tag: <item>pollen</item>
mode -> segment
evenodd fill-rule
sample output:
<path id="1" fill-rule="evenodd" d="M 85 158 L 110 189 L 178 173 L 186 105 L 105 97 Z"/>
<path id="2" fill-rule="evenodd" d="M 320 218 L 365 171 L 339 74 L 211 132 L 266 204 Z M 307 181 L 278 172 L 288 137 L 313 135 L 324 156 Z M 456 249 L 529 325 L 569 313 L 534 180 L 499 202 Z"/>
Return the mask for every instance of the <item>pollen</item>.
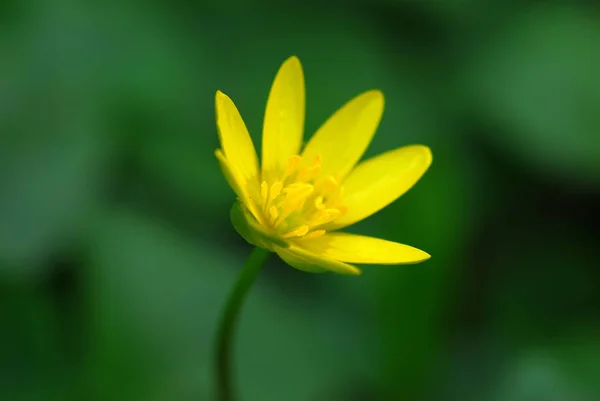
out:
<path id="1" fill-rule="evenodd" d="M 325 234 L 324 226 L 347 212 L 347 208 L 343 203 L 343 188 L 335 177 L 329 175 L 321 176 L 322 160 L 320 155 L 307 162 L 300 155 L 295 155 L 289 158 L 285 167 L 277 180 L 270 182 L 263 180 L 260 186 L 260 209 L 264 216 L 265 228 L 282 238 L 293 240 L 298 240 L 316 238 Z"/>

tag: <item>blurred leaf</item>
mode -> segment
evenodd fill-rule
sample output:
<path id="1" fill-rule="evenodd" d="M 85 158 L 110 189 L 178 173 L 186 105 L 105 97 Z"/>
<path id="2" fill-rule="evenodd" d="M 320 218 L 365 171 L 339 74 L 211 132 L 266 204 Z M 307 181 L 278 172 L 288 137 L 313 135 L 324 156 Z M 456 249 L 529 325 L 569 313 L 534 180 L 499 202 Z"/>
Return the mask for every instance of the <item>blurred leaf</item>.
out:
<path id="1" fill-rule="evenodd" d="M 486 20 L 495 13 L 497 14 L 503 7 L 503 2 L 499 0 L 435 0 L 424 2 L 415 2 L 408 0 L 389 0 L 384 3 L 392 3 L 397 6 L 400 12 L 407 10 L 412 10 L 415 8 L 436 18 L 436 22 L 448 20 L 455 21 L 463 23 L 468 22 L 475 22 L 475 20 Z"/>
<path id="2" fill-rule="evenodd" d="M 504 376 L 494 391 L 495 395 L 489 398 L 493 401 L 535 401 L 539 400 L 558 401 L 594 401 L 600 392 L 600 387 L 597 381 L 597 373 L 600 369 L 600 345 L 597 340 L 597 332 L 596 339 L 590 342 L 577 337 L 567 341 L 545 348 L 537 347 L 528 351 L 520 353 L 507 368 Z M 595 376 L 596 380 L 581 383 L 581 376 L 590 378 Z"/>
<path id="3" fill-rule="evenodd" d="M 174 14 L 165 15 L 160 8 L 146 10 L 141 17 L 134 7 L 104 12 L 98 23 L 110 40 L 107 51 L 111 58 L 104 73 L 108 88 L 104 92 L 114 126 L 114 132 L 118 137 L 127 160 L 142 177 L 135 182 L 143 191 L 162 197 L 168 209 L 203 213 L 202 218 L 209 219 L 214 216 L 208 209 L 221 206 L 233 199 L 221 176 L 214 154 L 218 144 L 214 114 L 214 97 L 218 84 L 217 80 L 219 64 L 214 55 L 216 44 L 206 38 L 213 36 L 189 31 L 198 28 L 203 32 L 216 28 L 217 22 L 204 15 L 188 25 Z M 115 24 L 115 14 L 119 17 Z"/>
<path id="4" fill-rule="evenodd" d="M 0 255 L 2 274 L 27 276 L 42 268 L 42 264 L 56 248 L 69 245 L 85 222 L 86 215 L 96 207 L 108 154 L 108 144 L 101 136 L 102 130 L 95 107 L 95 102 L 83 62 L 84 54 L 80 53 L 82 36 L 69 30 L 74 27 L 60 13 L 61 7 L 52 8 L 42 7 L 32 10 L 24 6 L 23 18 L 8 26 L 0 41 L 0 47 L 7 61 L 0 66 L 0 128 L 1 133 L 0 160 Z"/>
<path id="5" fill-rule="evenodd" d="M 539 400 L 558 401 L 582 401 L 584 400 L 568 382 L 554 360 L 544 355 L 531 355 L 518 359 L 511 367 L 499 389 L 495 390 L 497 395 L 491 397 L 492 400 L 505 401 L 535 401 Z"/>
<path id="6" fill-rule="evenodd" d="M 565 180 L 598 180 L 600 176 L 600 122 L 598 111 L 600 107 L 600 77 L 597 66 L 600 62 L 600 26 L 594 15 L 574 6 L 545 6 L 537 5 L 507 23 L 505 31 L 500 32 L 497 42 L 487 46 L 488 50 L 482 52 L 474 70 L 468 69 L 465 76 L 472 88 L 477 102 L 486 114 L 503 125 L 503 129 L 490 131 L 496 143 L 509 149 L 526 165 L 532 165 L 545 174 L 558 176 Z"/>
<path id="7" fill-rule="evenodd" d="M 67 376 L 72 373 L 68 368 L 67 361 L 61 353 L 63 349 L 60 339 L 59 319 L 53 301 L 44 294 L 20 286 L 12 288 L 0 287 L 0 317 L 3 328 L 0 333 L 0 398 L 4 400 L 24 401 L 39 400 L 59 400 L 68 383 Z"/>
<path id="8" fill-rule="evenodd" d="M 45 124 L 43 131 L 49 136 L 34 139 L 28 142 L 3 148 L 0 166 L 0 219 L 3 223 L 0 229 L 0 257 L 6 274 L 27 275 L 32 274 L 56 247 L 67 245 L 78 229 L 82 227 L 87 214 L 95 207 L 102 176 L 102 168 L 105 155 L 102 145 L 87 127 L 76 126 L 75 121 L 61 123 L 53 127 Z M 61 134 L 53 135 L 60 129 L 64 130 Z M 36 128 L 42 130 L 42 126 Z"/>
<path id="9" fill-rule="evenodd" d="M 582 325 L 573 328 L 569 336 L 563 341 L 559 343 L 553 348 L 551 352 L 558 362 L 565 373 L 566 378 L 583 393 L 588 395 L 591 400 L 593 395 L 600 395 L 600 384 L 597 379 L 597 374 L 600 370 L 600 333 L 594 324 L 586 326 Z"/>
<path id="10" fill-rule="evenodd" d="M 152 186 L 160 187 L 171 200 L 172 204 L 186 207 L 188 211 L 197 211 L 202 214 L 202 218 L 209 221 L 216 216 L 210 210 L 216 208 L 223 208 L 233 203 L 235 196 L 226 184 L 214 155 L 214 151 L 218 145 L 211 143 L 200 136 L 185 132 L 182 134 L 174 133 L 146 138 L 142 144 L 139 161 L 144 173 L 148 176 Z"/>
<path id="11" fill-rule="evenodd" d="M 522 220 L 512 224 L 506 232 L 495 239 L 491 249 L 487 249 L 488 259 L 486 268 L 490 271 L 490 287 L 486 293 L 488 307 L 486 314 L 492 326 L 492 333 L 502 338 L 503 343 L 514 344 L 534 344 L 541 338 L 553 338 L 562 336 L 566 330 L 583 322 L 594 322 L 597 316 L 596 306 L 598 301 L 597 283 L 600 275 L 597 270 L 598 259 L 593 240 L 588 239 L 570 225 L 549 222 L 542 228 L 527 228 Z"/>
<path id="12" fill-rule="evenodd" d="M 589 401 L 596 400 L 600 390 L 596 375 L 600 368 L 600 345 L 597 327 L 582 325 L 571 328 L 566 336 L 548 341 L 539 336 L 534 344 L 526 346 L 508 347 L 499 342 L 475 332 L 461 334 L 462 345 L 454 348 L 457 352 L 453 359 L 444 370 L 444 379 L 437 390 L 438 399 L 454 400 L 459 398 L 464 400 L 515 401 Z"/>

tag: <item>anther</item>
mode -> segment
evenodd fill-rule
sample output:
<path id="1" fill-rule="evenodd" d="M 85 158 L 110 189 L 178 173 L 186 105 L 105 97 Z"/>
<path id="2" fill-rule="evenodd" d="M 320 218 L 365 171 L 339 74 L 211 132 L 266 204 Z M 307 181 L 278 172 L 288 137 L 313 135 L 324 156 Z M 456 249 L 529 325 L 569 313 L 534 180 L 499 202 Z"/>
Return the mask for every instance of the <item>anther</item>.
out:
<path id="1" fill-rule="evenodd" d="M 266 201 L 265 207 L 265 211 L 269 207 L 274 200 L 280 195 L 283 186 L 281 182 L 277 181 L 270 188 L 268 197 Z"/>
<path id="2" fill-rule="evenodd" d="M 263 200 L 267 200 L 268 192 L 268 185 L 266 181 L 262 181 L 261 186 L 261 196 Z"/>
<path id="3" fill-rule="evenodd" d="M 317 210 L 322 210 L 326 207 L 325 206 L 323 202 L 324 199 L 323 196 L 318 195 L 315 199 L 314 205 Z"/>
<path id="4" fill-rule="evenodd" d="M 340 212 L 340 215 L 343 215 L 347 213 L 349 209 L 348 206 L 344 205 L 338 205 L 337 208 Z"/>
<path id="5" fill-rule="evenodd" d="M 283 187 L 283 183 L 279 181 L 277 181 L 271 186 L 270 193 L 270 199 L 272 200 L 276 198 L 281 192 Z"/>
<path id="6" fill-rule="evenodd" d="M 296 179 L 301 182 L 311 181 L 313 179 L 320 173 L 321 169 L 321 164 L 314 164 L 314 165 L 301 169 Z"/>
<path id="7" fill-rule="evenodd" d="M 282 235 L 283 238 L 300 237 L 304 236 L 307 232 L 308 232 L 309 228 L 307 225 L 303 225 L 298 228 L 292 231 Z"/>
<path id="8" fill-rule="evenodd" d="M 273 184 L 269 189 L 267 184 L 265 180 L 261 184 L 261 196 L 263 199 L 263 209 L 265 213 L 267 213 L 273 201 L 280 195 L 282 188 L 283 184 L 278 181 Z"/>
<path id="9" fill-rule="evenodd" d="M 300 183 L 292 183 L 284 188 L 282 191 L 285 195 L 286 194 L 304 186 L 309 185 L 310 184 Z"/>
<path id="10" fill-rule="evenodd" d="M 286 219 L 289 215 L 295 211 L 300 209 L 304 204 L 307 198 L 313 191 L 313 186 L 309 184 L 304 184 L 298 187 L 291 191 L 287 192 L 285 198 L 283 202 L 283 207 L 280 214 L 274 224 L 276 226 Z"/>
<path id="11" fill-rule="evenodd" d="M 316 230 L 306 234 L 299 239 L 305 240 L 308 239 L 312 239 L 317 238 L 325 234 L 326 231 L 324 230 Z"/>
<path id="12" fill-rule="evenodd" d="M 277 218 L 279 214 L 279 213 L 278 209 L 274 206 L 271 206 L 269 210 L 269 213 L 271 218 L 271 222 L 274 222 Z"/>
<path id="13" fill-rule="evenodd" d="M 315 227 L 321 225 L 323 221 L 325 221 L 329 216 L 329 215 L 326 210 L 321 210 L 312 215 L 313 216 L 308 219 L 307 224 L 311 227 Z"/>
<path id="14" fill-rule="evenodd" d="M 292 155 L 288 160 L 284 173 L 282 180 L 283 181 L 288 177 L 294 173 L 296 171 L 302 160 L 301 156 L 297 155 Z"/>
<path id="15" fill-rule="evenodd" d="M 316 227 L 330 222 L 339 217 L 341 213 L 338 209 L 326 209 L 318 212 L 311 218 L 307 224 L 311 227 Z"/>
<path id="16" fill-rule="evenodd" d="M 316 180 L 318 181 L 315 184 L 315 191 L 321 194 L 326 195 L 330 194 L 335 191 L 338 186 L 338 182 L 333 176 L 329 175 Z"/>
<path id="17" fill-rule="evenodd" d="M 286 202 L 292 202 L 297 199 L 305 200 L 314 190 L 312 185 L 308 184 L 302 184 L 287 191 L 283 191 L 286 193 L 286 199 L 285 197 Z"/>

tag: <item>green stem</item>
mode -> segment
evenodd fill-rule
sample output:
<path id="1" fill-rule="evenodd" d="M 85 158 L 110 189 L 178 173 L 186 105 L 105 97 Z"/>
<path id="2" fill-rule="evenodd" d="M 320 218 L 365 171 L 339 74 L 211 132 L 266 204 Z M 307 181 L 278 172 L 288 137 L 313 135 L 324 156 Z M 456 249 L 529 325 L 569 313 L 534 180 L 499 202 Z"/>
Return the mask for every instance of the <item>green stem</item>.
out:
<path id="1" fill-rule="evenodd" d="M 237 279 L 223 311 L 217 335 L 216 369 L 217 381 L 217 401 L 234 401 L 233 391 L 231 383 L 231 361 L 232 341 L 236 326 L 238 315 L 247 293 L 270 254 L 271 253 L 261 248 L 256 247 L 252 251 L 247 260 Z"/>

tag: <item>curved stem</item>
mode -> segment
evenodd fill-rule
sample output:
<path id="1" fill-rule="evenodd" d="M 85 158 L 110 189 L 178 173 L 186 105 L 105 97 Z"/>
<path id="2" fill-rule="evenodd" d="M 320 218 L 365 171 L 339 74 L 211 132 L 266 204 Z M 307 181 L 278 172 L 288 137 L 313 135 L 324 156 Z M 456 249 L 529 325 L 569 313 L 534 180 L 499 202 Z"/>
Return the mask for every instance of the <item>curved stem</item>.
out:
<path id="1" fill-rule="evenodd" d="M 234 401 L 233 391 L 231 383 L 231 361 L 232 341 L 236 326 L 238 315 L 247 293 L 270 254 L 271 253 L 261 248 L 256 247 L 252 251 L 247 260 L 236 281 L 232 291 L 223 310 L 217 336 L 216 363 L 217 387 L 217 400 L 222 401 Z"/>

